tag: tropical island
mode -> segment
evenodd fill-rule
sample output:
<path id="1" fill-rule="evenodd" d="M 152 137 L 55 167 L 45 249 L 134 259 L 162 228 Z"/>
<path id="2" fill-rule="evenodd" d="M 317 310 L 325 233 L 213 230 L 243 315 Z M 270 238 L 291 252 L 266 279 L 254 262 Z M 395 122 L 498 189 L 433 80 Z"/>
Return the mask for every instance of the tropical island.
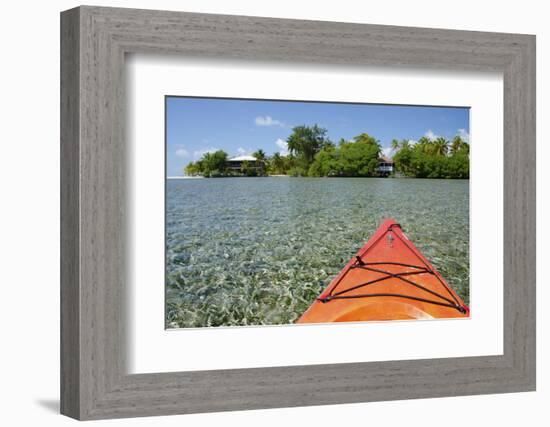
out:
<path id="1" fill-rule="evenodd" d="M 424 178 L 469 179 L 469 144 L 458 134 L 450 141 L 443 137 L 431 139 L 425 136 L 416 141 L 405 139 L 399 141 L 395 139 L 391 141 L 392 159 L 383 156 L 380 141 L 367 133 L 361 133 L 350 140 L 340 139 L 337 145 L 327 137 L 327 129 L 316 125 L 310 126 L 302 125 L 293 127 L 292 132 L 286 140 L 289 153 L 285 156 L 278 153 L 268 156 L 260 149 L 248 156 L 229 157 L 225 151 L 221 150 L 205 153 L 202 158 L 187 165 L 184 170 L 187 176 L 221 177 L 286 175 L 296 177 L 379 177 L 396 176 Z"/>

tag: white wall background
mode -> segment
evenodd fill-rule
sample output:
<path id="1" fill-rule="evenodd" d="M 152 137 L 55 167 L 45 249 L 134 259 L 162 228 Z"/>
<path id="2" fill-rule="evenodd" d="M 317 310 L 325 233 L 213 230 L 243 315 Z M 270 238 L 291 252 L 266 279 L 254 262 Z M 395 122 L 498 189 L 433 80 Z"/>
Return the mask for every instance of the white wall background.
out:
<path id="1" fill-rule="evenodd" d="M 4 2 L 0 28 L 2 44 L 2 60 L 0 68 L 0 320 L 1 336 L 0 361 L 3 371 L 0 377 L 1 424 L 9 426 L 22 425 L 63 426 L 74 422 L 58 414 L 59 304 L 59 11 L 76 6 L 78 1 L 48 1 Z M 548 364 L 550 312 L 544 307 L 550 295 L 545 286 L 550 281 L 550 275 L 543 267 L 549 255 L 549 246 L 542 241 L 550 234 L 544 219 L 550 215 L 548 201 L 548 168 L 542 169 L 548 158 L 549 125 L 543 121 L 550 116 L 548 85 L 550 70 L 550 34 L 544 2 L 532 0 L 518 2 L 457 0 L 451 2 L 394 0 L 390 2 L 363 2 L 348 0 L 333 2 L 282 0 L 267 2 L 254 0 L 120 1 L 94 1 L 97 5 L 310 19 L 537 34 L 538 50 L 538 212 L 538 392 L 526 393 L 284 409 L 109 421 L 110 425 L 125 426 L 166 425 L 208 426 L 307 425 L 329 426 L 351 423 L 369 425 L 447 426 L 482 425 L 510 426 L 523 425 L 541 426 L 549 423 L 550 375 Z"/>

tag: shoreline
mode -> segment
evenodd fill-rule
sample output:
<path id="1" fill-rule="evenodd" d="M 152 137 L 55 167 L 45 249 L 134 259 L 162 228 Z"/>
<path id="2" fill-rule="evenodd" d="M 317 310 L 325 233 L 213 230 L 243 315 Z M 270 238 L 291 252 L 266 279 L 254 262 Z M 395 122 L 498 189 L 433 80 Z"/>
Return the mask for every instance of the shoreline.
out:
<path id="1" fill-rule="evenodd" d="M 296 177 L 289 175 L 269 175 L 265 176 L 257 177 L 237 176 L 224 176 L 212 178 L 206 178 L 203 176 L 172 176 L 166 177 L 166 180 L 184 180 L 207 179 L 241 178 L 268 178 L 272 177 L 277 178 L 296 178 L 319 179 L 383 179 L 406 180 L 434 180 L 457 181 L 468 180 L 471 178 L 431 178 L 423 177 L 423 178 L 404 176 L 377 177 L 353 176 L 340 176 L 308 177 Z"/>

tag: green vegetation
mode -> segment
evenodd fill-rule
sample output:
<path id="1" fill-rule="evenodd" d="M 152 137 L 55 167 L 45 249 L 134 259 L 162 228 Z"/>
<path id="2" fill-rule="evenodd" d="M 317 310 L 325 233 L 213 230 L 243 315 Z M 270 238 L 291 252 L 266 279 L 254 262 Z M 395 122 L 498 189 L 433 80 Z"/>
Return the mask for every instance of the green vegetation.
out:
<path id="1" fill-rule="evenodd" d="M 199 175 L 207 177 L 214 177 L 225 176 L 227 171 L 227 161 L 228 157 L 227 153 L 222 150 L 219 150 L 211 153 L 205 153 L 201 159 L 195 162 L 190 162 L 184 169 L 185 173 L 192 176 Z"/>
<path id="2" fill-rule="evenodd" d="M 378 176 L 378 160 L 380 156 L 381 148 L 377 140 L 364 132 L 354 138 L 350 141 L 340 140 L 338 147 L 330 146 L 326 146 L 316 155 L 314 160 L 308 170 L 308 176 L 341 176 L 348 177 L 352 176 L 361 177 Z"/>
<path id="3" fill-rule="evenodd" d="M 327 129 L 315 125 L 311 126 L 302 125 L 294 127 L 287 141 L 289 154 L 285 156 L 276 153 L 269 157 L 263 150 L 259 149 L 251 155 L 256 158 L 256 162 L 243 161 L 239 168 L 228 168 L 228 154 L 222 150 L 204 154 L 200 160 L 188 164 L 184 170 L 187 175 L 209 177 L 282 175 L 320 177 L 366 177 L 381 176 L 378 166 L 381 155 L 381 147 L 379 141 L 367 133 L 362 133 L 351 140 L 340 139 L 337 147 L 327 136 Z M 469 144 L 457 135 L 451 142 L 442 137 L 432 140 L 424 136 L 416 143 L 412 143 L 408 140 L 393 140 L 390 145 L 394 153 L 395 171 L 405 176 L 420 178 L 469 178 Z"/>
<path id="4" fill-rule="evenodd" d="M 241 165 L 241 167 L 240 171 L 242 175 L 249 177 L 259 176 L 263 175 L 263 173 L 252 166 L 252 164 L 248 161 L 243 161 Z"/>
<path id="5" fill-rule="evenodd" d="M 296 159 L 295 165 L 289 171 L 292 176 L 308 176 L 308 171 L 316 156 L 322 150 L 334 148 L 334 144 L 326 137 L 327 130 L 316 125 L 310 127 L 303 125 L 293 127 L 292 133 L 287 139 L 288 148 L 291 154 L 295 155 Z"/>
<path id="6" fill-rule="evenodd" d="M 407 176 L 419 178 L 469 178 L 469 144 L 464 141 L 457 135 L 450 144 L 445 138 L 438 138 L 433 141 L 423 136 L 416 144 L 411 145 L 407 139 L 400 142 L 392 141 L 392 147 L 396 152 L 393 158 L 395 165 L 397 171 Z"/>
<path id="7" fill-rule="evenodd" d="M 288 172 L 292 170 L 291 169 L 295 168 L 297 162 L 296 157 L 292 155 L 288 155 L 284 156 L 279 153 L 275 153 L 275 154 L 267 159 L 267 170 L 268 174 L 273 175 L 292 175 Z"/>
<path id="8" fill-rule="evenodd" d="M 258 149 L 257 151 L 252 154 L 252 156 L 256 158 L 256 159 L 259 164 L 259 169 L 258 171 L 254 170 L 255 174 L 261 176 L 265 176 L 266 174 L 266 167 L 267 157 L 265 153 L 262 149 Z M 252 176 L 248 174 L 247 174 L 247 176 Z"/>

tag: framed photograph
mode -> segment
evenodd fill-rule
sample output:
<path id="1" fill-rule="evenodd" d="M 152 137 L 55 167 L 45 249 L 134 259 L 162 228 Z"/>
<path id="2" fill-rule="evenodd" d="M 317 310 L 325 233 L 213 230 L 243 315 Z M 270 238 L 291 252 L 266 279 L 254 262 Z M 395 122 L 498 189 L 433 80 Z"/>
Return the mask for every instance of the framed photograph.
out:
<path id="1" fill-rule="evenodd" d="M 61 158 L 62 164 L 61 413 L 79 419 L 98 419 L 524 391 L 535 390 L 535 36 L 81 6 L 61 13 Z"/>

